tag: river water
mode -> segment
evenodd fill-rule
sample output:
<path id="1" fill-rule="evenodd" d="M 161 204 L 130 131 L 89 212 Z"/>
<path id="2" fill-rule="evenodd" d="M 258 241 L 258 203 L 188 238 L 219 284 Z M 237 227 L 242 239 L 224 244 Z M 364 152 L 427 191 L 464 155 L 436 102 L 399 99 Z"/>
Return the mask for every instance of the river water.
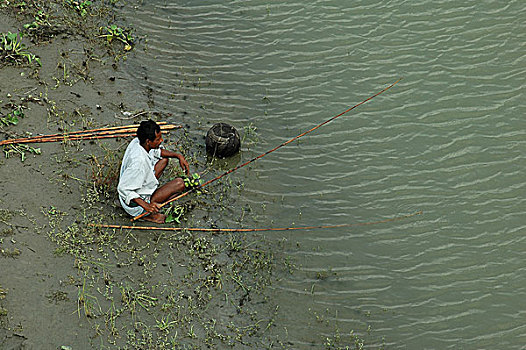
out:
<path id="1" fill-rule="evenodd" d="M 120 10 L 142 38 L 139 51 L 124 64 L 138 84 L 148 92 L 154 109 L 173 113 L 174 121 L 187 122 L 193 135 L 201 137 L 214 121 L 232 123 L 246 137 L 240 160 L 249 160 L 348 108 L 403 77 L 400 83 L 368 103 L 231 175 L 246 185 L 235 200 L 240 208 L 250 204 L 259 227 L 329 225 L 378 221 L 423 210 L 424 214 L 400 221 L 360 227 L 271 233 L 275 240 L 286 239 L 285 249 L 297 271 L 279 277 L 272 294 L 279 311 L 276 325 L 285 332 L 293 348 L 318 348 L 336 333 L 347 334 L 352 330 L 368 339 L 369 348 L 410 349 L 526 349 L 526 225 L 525 210 L 526 122 L 525 85 L 526 77 L 526 1 L 342 1 L 187 1 L 154 0 L 128 5 Z M 221 225 L 235 227 L 237 218 L 225 218 Z"/>

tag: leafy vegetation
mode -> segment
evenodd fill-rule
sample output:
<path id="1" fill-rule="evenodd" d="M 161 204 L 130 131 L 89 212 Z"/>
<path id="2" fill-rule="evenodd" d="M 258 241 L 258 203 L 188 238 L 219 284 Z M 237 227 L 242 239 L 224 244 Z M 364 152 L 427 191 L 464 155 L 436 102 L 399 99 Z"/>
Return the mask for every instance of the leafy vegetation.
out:
<path id="1" fill-rule="evenodd" d="M 6 158 L 9 158 L 13 156 L 20 156 L 22 162 L 26 161 L 27 156 L 27 152 L 35 155 L 39 155 L 41 154 L 41 150 L 40 148 L 36 148 L 29 146 L 26 144 L 11 144 L 4 147 L 4 153 Z"/>
<path id="2" fill-rule="evenodd" d="M 120 160 L 123 154 L 123 151 L 119 152 L 105 148 L 103 157 L 98 157 L 92 154 L 89 158 L 89 162 L 90 168 L 89 172 L 90 181 L 92 181 L 93 186 L 93 190 L 97 192 L 97 194 L 110 199 L 116 191 L 120 167 Z"/>
<path id="3" fill-rule="evenodd" d="M 39 10 L 35 15 L 33 21 L 30 23 L 24 25 L 25 30 L 34 30 L 39 28 L 43 26 L 50 26 L 49 18 L 48 14 L 43 11 L 45 10 Z"/>
<path id="4" fill-rule="evenodd" d="M 200 178 L 200 174 L 195 173 L 191 175 L 193 176 L 187 176 L 185 175 L 181 176 L 184 182 L 185 187 L 187 191 L 194 190 L 192 189 L 197 188 L 201 186 L 202 182 Z M 196 191 L 197 195 L 198 194 L 202 193 L 200 191 Z"/>
<path id="5" fill-rule="evenodd" d="M 19 120 L 19 118 L 23 118 L 25 115 L 21 106 L 16 106 L 13 110 L 13 111 L 7 114 L 7 116 L 0 117 L 0 125 L 2 124 L 6 126 L 10 125 L 14 125 L 18 124 Z"/>
<path id="6" fill-rule="evenodd" d="M 166 212 L 166 217 L 165 222 L 168 223 L 175 222 L 179 224 L 181 223 L 180 218 L 184 215 L 185 211 L 185 207 L 181 205 L 171 205 L 167 211 Z"/>
<path id="7" fill-rule="evenodd" d="M 134 39 L 129 29 L 125 29 L 121 28 L 114 24 L 112 25 L 99 28 L 103 34 L 99 36 L 106 38 L 107 42 L 111 43 L 115 40 L 122 42 L 124 45 L 124 51 L 129 51 L 133 49 L 134 43 Z"/>
<path id="8" fill-rule="evenodd" d="M 30 146 L 26 144 L 10 144 L 3 147 L 4 154 L 7 159 L 13 156 L 19 156 L 23 163 L 27 157 L 27 153 L 29 153 L 37 155 L 41 154 L 40 148 L 35 148 Z M 24 107 L 20 105 L 8 104 L 13 109 L 6 115 L 0 117 L 0 127 L 3 126 L 17 125 L 19 123 L 20 119 L 26 117 L 23 109 Z"/>
<path id="9" fill-rule="evenodd" d="M 75 10 L 80 16 L 84 17 L 89 14 L 89 10 L 92 3 L 91 1 L 84 1 L 68 0 L 64 0 L 64 5 Z"/>
<path id="10" fill-rule="evenodd" d="M 26 45 L 22 43 L 22 34 L 9 32 L 7 33 L 0 33 L 0 60 L 5 63 L 20 64 L 27 60 L 28 63 L 31 64 L 35 61 L 39 66 L 41 65 L 40 58 L 26 50 Z"/>
<path id="11" fill-rule="evenodd" d="M 166 223 L 176 222 L 177 224 L 181 224 L 181 219 L 184 215 L 193 205 L 191 204 L 181 205 L 173 203 L 166 212 Z M 202 182 L 199 174 L 195 173 L 190 176 L 183 175 L 179 176 L 183 179 L 186 191 L 190 191 L 196 188 L 200 187 Z M 199 190 L 195 191 L 196 194 L 200 194 L 203 192 Z"/>

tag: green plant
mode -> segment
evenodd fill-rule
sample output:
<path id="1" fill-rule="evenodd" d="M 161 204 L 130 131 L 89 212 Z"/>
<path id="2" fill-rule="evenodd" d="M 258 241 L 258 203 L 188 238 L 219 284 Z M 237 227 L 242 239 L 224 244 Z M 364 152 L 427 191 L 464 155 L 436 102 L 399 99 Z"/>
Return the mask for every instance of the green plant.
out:
<path id="1" fill-rule="evenodd" d="M 35 16 L 33 22 L 24 25 L 25 30 L 37 29 L 42 26 L 49 26 L 50 24 L 48 20 L 49 17 L 43 10 L 39 10 Z"/>
<path id="2" fill-rule="evenodd" d="M 28 152 L 36 155 L 40 155 L 41 153 L 41 149 L 39 148 L 34 148 L 30 146 L 23 144 L 10 144 L 4 148 L 4 153 L 6 158 L 10 158 L 13 155 L 18 155 L 21 157 L 21 161 L 24 162 L 26 158 L 26 153 Z"/>
<path id="3" fill-rule="evenodd" d="M 167 210 L 166 214 L 166 218 L 165 222 L 168 223 L 174 222 L 174 221 L 180 224 L 180 219 L 182 215 L 183 215 L 185 211 L 185 207 L 181 205 L 173 205 Z"/>
<path id="4" fill-rule="evenodd" d="M 192 176 L 188 176 L 184 175 L 180 177 L 183 179 L 186 190 L 189 191 L 194 189 L 200 187 L 202 182 L 200 178 L 200 175 L 196 173 L 195 172 Z M 201 194 L 202 192 L 198 190 L 196 193 Z"/>
<path id="5" fill-rule="evenodd" d="M 176 321 L 169 321 L 169 316 L 165 316 L 160 319 L 162 320 L 156 320 L 156 326 L 159 330 L 169 332 L 170 330 L 171 329 L 175 327 L 176 323 Z"/>
<path id="6" fill-rule="evenodd" d="M 64 4 L 69 7 L 76 10 L 82 17 L 86 16 L 88 14 L 88 10 L 92 3 L 91 1 L 82 1 L 68 0 L 64 0 Z"/>
<path id="7" fill-rule="evenodd" d="M 122 153 L 113 151 L 105 148 L 105 152 L 101 160 L 94 155 L 89 156 L 90 171 L 89 169 L 89 177 L 93 184 L 93 187 L 99 195 L 103 195 L 108 198 L 115 192 L 118 181 L 120 165 L 120 160 L 122 157 Z"/>
<path id="8" fill-rule="evenodd" d="M 18 9 L 19 13 L 24 13 L 28 8 L 28 4 L 24 1 L 20 1 L 11 3 L 8 1 L 3 1 L 1 7 L 6 7 L 10 6 L 15 9 Z"/>
<path id="9" fill-rule="evenodd" d="M 7 126 L 10 125 L 16 125 L 19 121 L 19 117 L 23 118 L 25 115 L 21 106 L 16 106 L 7 116 L 1 117 L 0 118 L 0 124 L 3 124 Z"/>
<path id="10" fill-rule="evenodd" d="M 22 34 L 9 32 L 7 33 L 0 33 L 0 59 L 6 62 L 18 64 L 22 63 L 23 59 L 27 59 L 30 64 L 34 61 L 40 66 L 41 64 L 40 60 L 36 55 L 32 54 L 25 50 L 26 46 L 21 42 Z"/>
<path id="11" fill-rule="evenodd" d="M 133 48 L 134 42 L 133 36 L 131 34 L 129 29 L 123 29 L 114 24 L 113 25 L 99 28 L 106 34 L 103 34 L 99 37 L 105 37 L 108 43 L 111 43 L 114 39 L 120 41 L 124 44 L 124 51 L 129 51 Z"/>
<path id="12" fill-rule="evenodd" d="M 0 254 L 5 257 L 9 257 L 13 258 L 18 257 L 21 253 L 21 251 L 17 248 L 15 247 L 11 249 L 8 248 L 4 249 L 0 249 Z"/>
<path id="13" fill-rule="evenodd" d="M 137 309 L 137 305 L 143 308 L 144 310 L 149 311 L 149 308 L 156 306 L 158 299 L 154 297 L 150 296 L 148 291 L 143 289 L 137 291 L 133 291 L 130 286 L 126 285 L 127 286 L 120 286 L 122 305 L 129 309 L 132 315 L 134 315 Z"/>
<path id="14" fill-rule="evenodd" d="M 243 144 L 247 143 L 252 144 L 254 144 L 258 142 L 258 140 L 257 127 L 251 123 L 244 127 L 244 131 L 241 142 Z"/>
<path id="15" fill-rule="evenodd" d="M 82 308 L 86 317 L 91 318 L 95 317 L 93 310 L 98 305 L 98 301 L 96 297 L 88 293 L 88 288 L 86 285 L 86 276 L 83 280 L 82 286 L 78 286 L 77 308 L 77 312 L 80 318 Z M 100 305 L 99 310 L 100 312 Z"/>

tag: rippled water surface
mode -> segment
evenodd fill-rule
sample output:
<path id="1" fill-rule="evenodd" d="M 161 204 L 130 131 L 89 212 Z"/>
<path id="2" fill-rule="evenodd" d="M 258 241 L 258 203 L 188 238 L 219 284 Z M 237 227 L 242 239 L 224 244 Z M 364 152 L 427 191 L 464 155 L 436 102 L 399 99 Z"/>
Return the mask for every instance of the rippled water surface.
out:
<path id="1" fill-rule="evenodd" d="M 261 227 L 344 224 L 382 220 L 423 210 L 423 215 L 397 222 L 348 228 L 273 233 L 276 240 L 287 238 L 287 253 L 299 270 L 281 277 L 272 294 L 280 309 L 276 324 L 286 333 L 293 348 L 320 347 L 339 332 L 347 335 L 351 329 L 365 337 L 372 348 L 412 349 L 526 349 L 526 188 L 525 184 L 526 154 L 525 84 L 526 78 L 526 2 L 522 1 L 289 1 L 150 1 L 123 9 L 130 25 L 147 36 L 147 49 L 127 61 L 134 78 L 149 94 L 153 108 L 173 112 L 174 120 L 187 122 L 195 136 L 202 136 L 213 122 L 223 121 L 235 126 L 248 137 L 241 158 L 247 160 L 274 147 L 372 95 L 402 76 L 404 80 L 377 98 L 232 175 L 246 183 L 238 201 L 240 207 L 251 204 Z M 237 226 L 235 218 L 225 219 L 224 225 Z M 256 129 L 257 141 L 250 131 Z"/>

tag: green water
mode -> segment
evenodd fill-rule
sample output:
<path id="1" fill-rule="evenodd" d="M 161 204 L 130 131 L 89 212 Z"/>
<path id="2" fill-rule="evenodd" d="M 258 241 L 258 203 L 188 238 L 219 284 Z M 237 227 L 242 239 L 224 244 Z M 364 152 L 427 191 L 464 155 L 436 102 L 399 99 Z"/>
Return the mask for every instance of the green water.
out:
<path id="1" fill-rule="evenodd" d="M 228 122 L 244 133 L 256 127 L 258 140 L 244 144 L 241 160 L 247 160 L 272 148 L 357 103 L 402 77 L 400 84 L 365 105 L 232 175 L 246 184 L 236 201 L 240 208 L 249 205 L 256 209 L 252 214 L 260 227 L 346 224 L 381 220 L 422 210 L 424 215 L 398 222 L 360 227 L 275 233 L 273 239 L 287 239 L 285 253 L 298 268 L 293 274 L 283 274 L 272 292 L 273 300 L 280 307 L 276 323 L 279 332 L 286 335 L 292 348 L 321 348 L 329 337 L 352 330 L 368 339 L 369 348 L 408 349 L 523 349 L 526 345 L 526 262 L 525 180 L 523 173 L 526 163 L 525 79 L 526 3 L 521 1 L 314 1 L 310 2 L 216 1 L 154 1 L 123 8 L 123 14 L 144 38 L 146 49 L 129 58 L 125 65 L 134 79 L 149 95 L 155 109 L 173 113 L 174 121 L 188 123 L 192 135 L 201 138 L 213 122 Z M 237 217 L 224 218 L 223 226 L 238 226 Z"/>

